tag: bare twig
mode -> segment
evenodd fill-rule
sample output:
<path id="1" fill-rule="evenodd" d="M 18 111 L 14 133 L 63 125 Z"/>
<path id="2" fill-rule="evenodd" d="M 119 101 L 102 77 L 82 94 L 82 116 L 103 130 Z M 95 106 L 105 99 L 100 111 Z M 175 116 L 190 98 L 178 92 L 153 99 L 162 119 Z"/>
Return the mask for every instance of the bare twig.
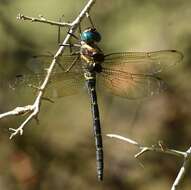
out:
<path id="1" fill-rule="evenodd" d="M 172 190 L 176 190 L 181 183 L 184 177 L 186 172 L 190 166 L 191 164 L 191 147 L 186 151 L 186 155 L 184 157 L 184 161 L 182 166 L 177 176 L 171 189 Z"/>
<path id="2" fill-rule="evenodd" d="M 18 20 L 28 20 L 32 22 L 38 22 L 52 25 L 62 27 L 71 27 L 72 25 L 72 23 L 67 23 L 63 22 L 65 23 L 62 22 L 52 21 L 45 18 L 41 15 L 38 15 L 40 16 L 36 18 L 34 17 L 25 16 L 25 15 L 19 13 L 17 17 Z"/>
<path id="3" fill-rule="evenodd" d="M 175 150 L 166 148 L 165 146 L 165 148 L 161 146 L 161 143 L 156 146 L 157 145 L 153 145 L 149 147 L 148 146 L 144 146 L 138 143 L 138 142 L 128 138 L 120 136 L 121 135 L 111 134 L 107 134 L 108 137 L 115 138 L 128 142 L 128 143 L 133 145 L 139 148 L 140 150 L 140 152 L 135 155 L 136 158 L 140 156 L 145 152 L 147 151 L 151 151 L 163 153 L 170 154 L 172 155 L 184 157 L 187 154 L 184 152 Z"/>
<path id="4" fill-rule="evenodd" d="M 135 158 L 137 158 L 146 152 L 150 151 L 163 153 L 166 154 L 174 155 L 179 157 L 183 157 L 184 161 L 182 166 L 171 189 L 172 190 L 177 190 L 177 189 L 182 181 L 185 174 L 189 167 L 190 167 L 191 163 L 191 147 L 185 152 L 172 149 L 170 149 L 165 146 L 160 142 L 159 142 L 157 146 L 155 145 L 150 146 L 146 146 L 142 145 L 136 141 L 119 135 L 113 134 L 107 134 L 108 137 L 115 138 L 119 139 L 135 146 L 139 149 L 140 149 L 140 153 L 139 151 L 135 156 Z"/>
<path id="5" fill-rule="evenodd" d="M 34 109 L 33 108 L 31 105 L 29 105 L 22 107 L 18 107 L 13 110 L 10 111 L 2 114 L 0 114 L 0 119 L 1 119 L 8 116 L 13 116 L 20 115 L 25 113 L 30 112 Z"/>
<path id="6" fill-rule="evenodd" d="M 64 50 L 67 45 L 70 38 L 71 38 L 71 34 L 74 34 L 81 21 L 86 15 L 87 11 L 88 12 L 95 2 L 95 0 L 89 0 L 85 7 L 84 8 L 81 12 L 71 24 L 67 25 L 67 23 L 64 24 L 69 27 L 69 31 L 61 45 L 58 50 L 55 54 L 53 58 L 52 62 L 47 70 L 47 74 L 42 84 L 39 88 L 39 90 L 36 98 L 33 105 L 29 105 L 22 107 L 15 108 L 15 109 L 6 113 L 0 114 L 0 119 L 9 116 L 18 115 L 26 113 L 30 113 L 30 114 L 24 122 L 16 129 L 11 128 L 8 130 L 12 131 L 12 133 L 10 137 L 10 139 L 14 137 L 14 136 L 18 134 L 22 135 L 23 133 L 23 129 L 33 118 L 37 118 L 40 110 L 41 102 L 43 100 L 43 96 L 48 83 L 51 76 L 53 70 L 56 64 L 58 58 L 63 54 Z M 40 18 L 42 19 L 32 20 L 34 21 L 41 22 L 45 23 L 52 24 L 56 25 L 55 22 L 50 21 Z M 20 19 L 29 20 L 31 20 L 31 17 L 23 16 L 25 15 L 20 15 Z"/>

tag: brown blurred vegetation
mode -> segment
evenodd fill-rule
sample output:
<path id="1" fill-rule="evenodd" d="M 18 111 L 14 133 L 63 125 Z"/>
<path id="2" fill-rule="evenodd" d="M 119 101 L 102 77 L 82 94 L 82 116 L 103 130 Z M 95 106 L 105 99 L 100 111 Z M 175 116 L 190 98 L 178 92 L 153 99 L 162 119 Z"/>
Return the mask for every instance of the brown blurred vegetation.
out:
<path id="1" fill-rule="evenodd" d="M 5 119 L 0 121 L 0 189 L 13 190 L 19 189 L 23 190 L 76 189 L 107 189 L 112 190 L 119 189 L 138 190 L 169 189 L 173 182 L 182 163 L 180 159 L 172 156 L 150 153 L 142 157 L 141 161 L 144 165 L 143 169 L 133 156 L 136 152 L 134 147 L 115 140 L 106 138 L 105 133 L 117 133 L 139 141 L 145 144 L 154 144 L 161 139 L 168 147 L 185 151 L 191 144 L 191 86 L 190 82 L 191 72 L 191 27 L 190 23 L 191 17 L 191 1 L 187 0 L 154 0 L 117 0 L 98 0 L 91 13 L 97 28 L 102 34 L 102 39 L 101 47 L 107 52 L 130 51 L 151 51 L 165 49 L 176 49 L 182 51 L 185 57 L 183 63 L 163 73 L 162 77 L 168 84 L 168 90 L 159 96 L 145 100 L 131 101 L 99 92 L 98 97 L 101 115 L 105 157 L 105 174 L 103 183 L 97 181 L 96 176 L 94 140 L 92 136 L 90 107 L 88 97 L 85 92 L 75 96 L 55 100 L 55 104 L 44 102 L 39 116 L 40 125 L 33 121 L 26 128 L 23 136 L 18 136 L 10 141 L 8 127 L 17 128 L 26 116 Z M 16 74 L 25 72 L 25 65 L 29 58 L 36 53 L 49 51 L 55 52 L 58 47 L 57 42 L 57 28 L 30 22 L 21 22 L 15 19 L 19 12 L 33 17 L 41 14 L 47 18 L 56 20 L 64 13 L 66 21 L 72 20 L 80 11 L 86 2 L 85 0 L 76 1 L 46 0 L 48 1 L 0 0 L 0 81 L 12 79 Z M 35 95 L 25 91 L 11 92 L 2 81 L 0 88 L 0 112 L 2 113 L 19 105 L 31 104 Z M 186 176 L 181 189 L 188 190 L 191 185 L 190 181 L 191 171 Z"/>

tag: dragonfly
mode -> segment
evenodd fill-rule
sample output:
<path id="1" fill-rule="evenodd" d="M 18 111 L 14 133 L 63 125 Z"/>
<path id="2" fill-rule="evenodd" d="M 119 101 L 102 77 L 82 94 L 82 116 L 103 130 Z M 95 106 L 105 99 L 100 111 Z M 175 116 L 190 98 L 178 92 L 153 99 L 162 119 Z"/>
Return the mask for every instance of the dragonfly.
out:
<path id="1" fill-rule="evenodd" d="M 114 95 L 130 99 L 137 99 L 149 97 L 159 94 L 163 90 L 164 82 L 158 75 L 160 73 L 170 67 L 182 61 L 183 57 L 182 53 L 176 50 L 165 50 L 149 52 L 123 52 L 104 54 L 98 45 L 101 40 L 101 34 L 93 27 L 89 27 L 82 32 L 80 36 L 80 43 L 76 45 L 78 52 L 74 54 L 66 55 L 61 56 L 57 62 L 58 63 L 51 77 L 47 90 L 46 95 L 52 97 L 52 96 L 61 97 L 72 95 L 77 93 L 86 85 L 90 100 L 93 124 L 93 129 L 95 141 L 97 173 L 98 180 L 103 180 L 104 166 L 103 144 L 102 140 L 100 118 L 97 96 L 97 90 L 99 87 Z M 29 75 L 17 75 L 15 82 L 15 84 L 32 84 L 39 85 L 46 75 L 46 72 L 42 72 L 36 73 Z M 37 63 L 43 68 L 47 68 L 47 64 L 52 57 L 51 55 L 41 55 L 34 58 Z"/>

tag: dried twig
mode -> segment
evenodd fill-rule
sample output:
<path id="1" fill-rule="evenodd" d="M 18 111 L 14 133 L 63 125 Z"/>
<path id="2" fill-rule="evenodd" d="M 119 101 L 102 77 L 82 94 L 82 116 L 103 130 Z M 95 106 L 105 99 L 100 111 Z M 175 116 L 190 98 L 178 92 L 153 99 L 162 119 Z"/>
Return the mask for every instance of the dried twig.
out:
<path id="1" fill-rule="evenodd" d="M 49 24 L 54 25 L 68 27 L 69 31 L 61 45 L 58 50 L 55 54 L 53 58 L 52 62 L 47 70 L 47 73 L 45 78 L 42 84 L 39 88 L 39 90 L 36 98 L 33 105 L 29 105 L 22 107 L 18 107 L 11 111 L 1 114 L 0 115 L 0 119 L 4 118 L 5 117 L 16 115 L 20 115 L 26 113 L 30 113 L 30 114 L 24 122 L 17 128 L 16 129 L 12 128 L 8 129 L 13 132 L 12 133 L 10 137 L 10 139 L 14 137 L 14 136 L 18 134 L 22 135 L 23 133 L 23 128 L 34 118 L 36 119 L 40 110 L 41 102 L 43 98 L 44 93 L 56 63 L 57 59 L 63 54 L 64 50 L 67 45 L 70 38 L 71 38 L 71 34 L 75 34 L 74 33 L 80 24 L 80 23 L 89 11 L 95 2 L 95 0 L 89 0 L 88 2 L 81 12 L 72 23 L 64 23 L 54 22 L 46 19 L 42 17 L 40 18 L 34 18 L 26 16 L 19 14 L 18 19 L 26 20 L 30 20 L 36 22 L 40 22 Z"/>
<path id="2" fill-rule="evenodd" d="M 157 145 L 147 146 L 145 146 L 140 144 L 136 141 L 119 135 L 113 134 L 107 134 L 108 137 L 115 138 L 119 139 L 135 146 L 141 150 L 134 156 L 137 158 L 146 152 L 150 151 L 163 153 L 166 154 L 174 155 L 180 157 L 182 157 L 184 160 L 183 164 L 173 185 L 171 188 L 171 190 L 177 190 L 177 189 L 182 181 L 185 174 L 191 164 L 191 147 L 185 152 L 172 149 L 170 149 L 165 146 L 160 142 L 159 141 Z"/>
<path id="3" fill-rule="evenodd" d="M 191 161 L 191 146 L 186 152 L 184 157 L 184 161 L 182 166 L 175 180 L 171 189 L 172 190 L 176 190 L 180 185 L 184 177 L 186 172 L 188 169 L 189 167 L 190 169 Z"/>
<path id="4" fill-rule="evenodd" d="M 70 27 L 74 24 L 73 23 L 69 23 L 65 22 L 67 23 L 52 21 L 45 18 L 41 15 L 38 16 L 40 17 L 34 18 L 36 17 L 31 17 L 20 14 L 17 16 L 18 21 L 19 20 L 28 20 L 32 22 L 38 22 L 52 25 L 62 27 Z"/>

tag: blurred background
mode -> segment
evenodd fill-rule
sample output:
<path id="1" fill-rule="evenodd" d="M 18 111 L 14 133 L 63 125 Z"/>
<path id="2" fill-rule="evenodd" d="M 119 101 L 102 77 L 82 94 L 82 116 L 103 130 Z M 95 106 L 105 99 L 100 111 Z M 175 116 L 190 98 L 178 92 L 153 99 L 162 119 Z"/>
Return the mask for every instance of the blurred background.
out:
<path id="1" fill-rule="evenodd" d="M 156 144 L 160 139 L 170 148 L 185 151 L 189 148 L 191 140 L 191 87 L 190 83 L 191 71 L 191 27 L 190 23 L 191 17 L 191 1 L 187 0 L 153 0 L 117 0 L 98 0 L 92 10 L 91 14 L 97 28 L 102 34 L 102 40 L 100 47 L 107 53 L 123 51 L 152 51 L 166 49 L 177 49 L 185 55 L 182 63 L 163 73 L 161 77 L 168 85 L 168 89 L 158 96 L 143 100 L 134 101 L 112 96 L 101 91 L 97 92 L 100 109 L 105 159 L 104 182 L 98 182 L 96 174 L 95 151 L 90 108 L 88 96 L 85 91 L 77 95 L 56 99 L 54 104 L 47 102 L 43 102 L 39 116 L 40 124 L 33 121 L 25 127 L 24 136 L 17 136 L 13 140 L 9 140 L 10 133 L 7 128 L 17 128 L 27 115 L 0 120 L 0 189 L 13 190 L 18 190 L 81 189 L 107 189 L 111 190 L 122 189 L 137 190 L 166 189 L 170 188 L 182 164 L 181 158 L 152 152 L 143 155 L 138 162 L 134 157 L 138 150 L 130 145 L 120 141 L 106 137 L 106 133 L 116 133 L 134 139 L 146 145 Z M 72 21 L 88 1 L 84 0 L 73 1 L 67 0 L 28 1 L 20 0 L 0 0 L 0 113 L 6 112 L 16 107 L 32 103 L 35 97 L 34 93 L 21 89 L 11 91 L 5 81 L 11 80 L 17 74 L 26 72 L 26 64 L 32 55 L 43 52 L 54 52 L 58 49 L 57 38 L 58 28 L 48 25 L 16 20 L 18 13 L 36 17 L 41 14 L 48 19 L 57 20 L 64 14 L 65 21 Z M 190 180 L 191 170 L 186 175 L 181 189 L 189 190 L 191 185 Z M 83 21 L 83 27 L 87 27 L 87 21 Z M 64 29 L 62 37 L 64 37 Z"/>

